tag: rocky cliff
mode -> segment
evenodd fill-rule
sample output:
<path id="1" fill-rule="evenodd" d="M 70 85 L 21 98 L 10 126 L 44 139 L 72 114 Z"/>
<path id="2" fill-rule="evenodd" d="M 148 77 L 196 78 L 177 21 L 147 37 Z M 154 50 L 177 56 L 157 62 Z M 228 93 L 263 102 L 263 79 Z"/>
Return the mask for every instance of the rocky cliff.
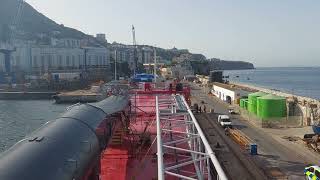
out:
<path id="1" fill-rule="evenodd" d="M 204 61 L 191 61 L 191 65 L 195 73 L 196 74 L 209 75 L 209 72 L 213 70 L 235 70 L 250 69 L 254 69 L 254 65 L 252 63 L 241 61 L 235 61 L 217 60 L 208 60 Z"/>

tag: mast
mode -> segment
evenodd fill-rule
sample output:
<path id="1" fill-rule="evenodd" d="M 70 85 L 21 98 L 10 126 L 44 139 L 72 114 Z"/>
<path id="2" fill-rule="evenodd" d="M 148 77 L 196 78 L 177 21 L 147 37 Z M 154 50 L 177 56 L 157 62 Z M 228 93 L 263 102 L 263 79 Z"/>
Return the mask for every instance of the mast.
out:
<path id="1" fill-rule="evenodd" d="M 154 80 L 156 85 L 157 79 L 157 75 L 156 71 L 157 69 L 157 58 L 156 49 L 154 46 Z"/>
<path id="2" fill-rule="evenodd" d="M 133 51 L 134 65 L 133 69 L 134 71 L 134 76 L 136 75 L 137 63 L 137 46 L 135 32 L 135 28 L 132 24 L 132 29 L 133 43 L 134 53 Z"/>
<path id="3" fill-rule="evenodd" d="M 115 49 L 114 54 L 115 56 L 114 61 L 115 67 L 114 65 L 115 71 L 115 80 L 117 80 L 117 52 Z"/>

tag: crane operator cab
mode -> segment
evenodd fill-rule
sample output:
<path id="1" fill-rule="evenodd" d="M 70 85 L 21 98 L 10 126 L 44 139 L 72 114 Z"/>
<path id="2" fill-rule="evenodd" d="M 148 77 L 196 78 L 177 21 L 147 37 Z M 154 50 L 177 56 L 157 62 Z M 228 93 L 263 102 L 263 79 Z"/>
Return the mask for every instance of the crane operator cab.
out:
<path id="1" fill-rule="evenodd" d="M 309 166 L 304 169 L 304 175 L 305 173 L 306 180 L 320 180 L 320 167 L 318 166 Z"/>

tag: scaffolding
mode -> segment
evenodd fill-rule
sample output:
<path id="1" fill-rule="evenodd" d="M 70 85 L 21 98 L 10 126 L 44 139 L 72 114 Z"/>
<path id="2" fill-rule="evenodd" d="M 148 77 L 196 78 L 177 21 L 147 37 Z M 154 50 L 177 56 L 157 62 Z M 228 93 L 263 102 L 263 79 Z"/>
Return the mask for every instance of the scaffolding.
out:
<path id="1" fill-rule="evenodd" d="M 211 180 L 212 179 L 226 180 L 227 177 L 199 125 L 185 99 L 182 95 L 168 95 L 166 96 L 156 97 L 156 110 L 157 132 L 157 143 L 158 179 L 163 180 L 167 178 L 174 177 L 181 179 L 193 180 L 198 179 L 200 180 L 205 179 Z"/>

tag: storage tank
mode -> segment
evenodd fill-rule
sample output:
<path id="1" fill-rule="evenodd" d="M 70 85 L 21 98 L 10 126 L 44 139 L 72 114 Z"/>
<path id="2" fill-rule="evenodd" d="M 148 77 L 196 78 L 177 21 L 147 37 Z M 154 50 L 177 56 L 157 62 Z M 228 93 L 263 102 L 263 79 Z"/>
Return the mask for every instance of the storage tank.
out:
<path id="1" fill-rule="evenodd" d="M 260 118 L 264 119 L 273 118 L 277 118 L 286 117 L 287 111 L 286 103 L 286 99 L 287 98 L 273 95 L 265 95 L 267 96 L 258 97 L 257 100 L 257 116 Z"/>
<path id="2" fill-rule="evenodd" d="M 243 108 L 244 108 L 244 99 L 240 99 L 240 107 Z"/>
<path id="3" fill-rule="evenodd" d="M 247 110 L 248 100 L 249 99 L 241 99 L 241 103 L 242 103 L 240 107 Z"/>
<path id="4" fill-rule="evenodd" d="M 244 109 L 248 110 L 248 99 L 244 99 Z"/>
<path id="5" fill-rule="evenodd" d="M 257 93 L 252 93 L 248 95 L 248 111 L 252 113 L 257 114 L 257 98 L 263 96 L 267 95 L 266 93 L 262 92 L 255 92 Z"/>

